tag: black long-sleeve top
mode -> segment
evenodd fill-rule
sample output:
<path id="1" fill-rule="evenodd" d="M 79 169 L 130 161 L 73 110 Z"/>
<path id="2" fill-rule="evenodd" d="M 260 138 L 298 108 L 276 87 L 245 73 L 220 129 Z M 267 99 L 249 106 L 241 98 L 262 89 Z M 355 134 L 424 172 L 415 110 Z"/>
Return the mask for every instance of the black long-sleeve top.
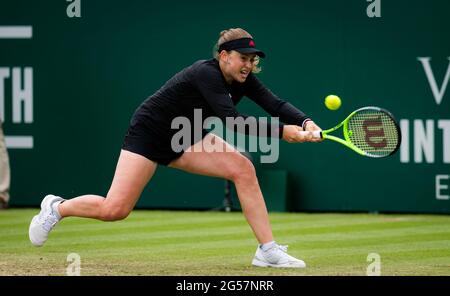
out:
<path id="1" fill-rule="evenodd" d="M 227 116 L 234 119 L 241 117 L 256 124 L 259 130 L 265 124 L 266 136 L 282 137 L 282 124 L 293 124 L 301 126 L 308 117 L 302 112 L 289 103 L 279 98 L 270 91 L 254 74 L 250 73 L 244 83 L 234 82 L 229 85 L 223 76 L 218 63 L 216 59 L 198 61 L 176 74 L 169 80 L 154 94 L 144 101 L 136 111 L 135 116 L 144 122 L 147 127 L 162 137 L 167 139 L 177 132 L 171 128 L 172 120 L 179 116 L 185 116 L 194 126 L 194 109 L 201 109 L 203 119 L 212 116 L 219 117 L 225 124 Z M 240 113 L 236 110 L 235 106 L 244 96 L 252 100 L 272 116 L 279 117 L 280 123 L 268 123 Z M 234 130 L 248 134 L 250 133 L 249 129 L 237 129 L 233 126 Z"/>

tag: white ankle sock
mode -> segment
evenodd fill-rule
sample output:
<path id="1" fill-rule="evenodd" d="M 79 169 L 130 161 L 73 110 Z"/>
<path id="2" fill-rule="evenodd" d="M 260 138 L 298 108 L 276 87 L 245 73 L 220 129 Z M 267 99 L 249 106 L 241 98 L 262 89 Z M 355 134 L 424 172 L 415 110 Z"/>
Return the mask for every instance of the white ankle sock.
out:
<path id="1" fill-rule="evenodd" d="M 53 211 L 58 219 L 59 221 L 61 218 L 61 216 L 58 209 L 59 204 L 63 201 L 57 201 L 59 202 L 54 202 L 51 206 Z"/>
<path id="2" fill-rule="evenodd" d="M 268 242 L 264 244 L 260 245 L 260 248 L 264 251 L 266 251 L 270 249 L 277 244 L 276 243 L 275 241 L 271 241 L 269 242 Z"/>

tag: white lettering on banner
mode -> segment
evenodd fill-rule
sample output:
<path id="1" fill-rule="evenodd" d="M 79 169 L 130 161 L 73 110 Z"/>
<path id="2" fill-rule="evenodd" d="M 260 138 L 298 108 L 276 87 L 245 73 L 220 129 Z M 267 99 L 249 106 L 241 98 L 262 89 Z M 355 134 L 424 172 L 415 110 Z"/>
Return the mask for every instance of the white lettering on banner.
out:
<path id="1" fill-rule="evenodd" d="M 414 151 L 414 163 L 436 163 L 436 147 L 435 143 L 437 138 L 442 136 L 442 162 L 446 164 L 450 163 L 450 120 L 445 119 L 441 119 L 436 122 L 436 121 L 430 119 L 424 120 L 417 119 L 413 120 L 413 126 L 410 132 L 410 120 L 406 119 L 400 120 L 400 125 L 402 136 L 402 141 L 400 149 L 400 163 L 409 163 L 411 150 Z M 434 129 L 436 125 L 439 129 Z M 411 144 L 414 146 L 410 149 Z M 414 138 L 411 142 L 410 138 Z M 438 131 L 442 131 L 442 134 Z"/>
<path id="2" fill-rule="evenodd" d="M 408 163 L 410 159 L 409 156 L 409 120 L 405 119 L 401 119 L 403 120 L 400 120 L 400 127 L 402 136 L 402 140 L 400 148 L 400 159 L 401 163 Z"/>
<path id="3" fill-rule="evenodd" d="M 421 62 L 424 69 L 434 97 L 436 104 L 439 105 L 442 101 L 442 99 L 445 93 L 450 77 L 450 61 L 448 65 L 446 73 L 440 89 L 438 87 L 436 82 L 435 77 L 431 68 L 430 63 L 431 58 L 429 57 L 418 57 L 417 59 Z M 449 62 L 450 60 L 450 57 L 448 57 Z"/>
<path id="4" fill-rule="evenodd" d="M 414 122 L 414 129 L 413 133 L 414 141 L 414 163 L 422 163 L 424 155 L 426 163 L 435 163 L 436 146 L 435 144 L 436 138 L 440 136 L 435 133 L 435 123 L 437 120 L 437 128 L 442 131 L 442 161 L 445 165 L 450 163 L 450 120 L 446 119 L 426 120 L 424 125 L 424 121 L 417 119 Z M 438 106 L 442 103 L 450 78 L 450 62 L 447 64 L 447 69 L 440 87 L 438 85 L 430 63 L 432 57 L 416 57 L 422 66 L 431 89 L 432 94 L 435 102 Z M 403 118 L 400 122 L 403 137 L 402 146 L 400 150 L 400 163 L 409 163 L 410 159 L 409 145 L 410 131 L 409 120 Z M 438 200 L 450 200 L 450 197 L 448 192 L 450 175 L 435 175 L 435 198 Z M 436 133 L 440 132 L 436 128 Z M 450 57 L 446 57 L 449 61 Z"/>
<path id="5" fill-rule="evenodd" d="M 32 149 L 34 144 L 34 138 L 31 136 L 5 136 L 5 143 L 8 148 L 25 149 Z"/>
<path id="6" fill-rule="evenodd" d="M 32 27 L 30 26 L 0 26 L 0 39 L 31 39 L 33 34 Z"/>
<path id="7" fill-rule="evenodd" d="M 450 120 L 439 120 L 438 123 L 438 127 L 443 130 L 443 162 L 446 163 L 450 163 Z"/>
<path id="8" fill-rule="evenodd" d="M 13 115 L 12 119 L 13 123 L 23 123 L 21 122 L 29 123 L 33 123 L 33 69 L 29 67 L 24 69 L 23 89 L 22 86 L 22 72 L 20 68 L 13 68 L 13 79 L 12 83 L 13 87 Z M 22 120 L 22 101 L 24 106 L 24 120 Z"/>
<path id="9" fill-rule="evenodd" d="M 33 67 L 27 67 L 23 68 L 19 67 L 8 68 L 10 67 L 0 67 L 0 120 L 4 122 L 10 121 L 15 124 L 28 124 L 33 123 Z M 33 30 L 32 26 L 0 26 L 0 43 L 2 39 L 33 39 Z M 24 149 L 32 149 L 34 144 L 34 140 L 33 136 L 23 135 L 5 135 L 5 140 L 7 148 Z M 11 112 L 5 108 L 10 105 L 6 103 L 7 86 L 11 91 Z M 6 81 L 11 78 L 10 84 Z"/>
<path id="10" fill-rule="evenodd" d="M 447 184 L 443 184 L 443 180 L 450 180 L 450 175 L 436 175 L 435 181 L 436 187 L 436 199 L 439 200 L 449 200 L 450 198 L 449 194 L 445 194 L 443 194 L 443 190 L 447 190 L 447 193 L 448 193 L 448 187 L 449 189 L 448 181 L 447 182 Z"/>
<path id="11" fill-rule="evenodd" d="M 33 123 L 33 69 L 30 67 L 25 68 L 23 72 L 21 68 L 15 67 L 12 70 L 12 123 Z M 10 68 L 0 68 L 0 118 L 2 121 L 6 121 L 5 112 L 5 80 L 10 77 Z M 22 72 L 23 74 L 23 80 L 22 77 Z"/>
<path id="12" fill-rule="evenodd" d="M 4 113 L 5 105 L 5 82 L 4 82 L 6 78 L 9 78 L 10 74 L 10 69 L 8 68 L 0 68 L 0 119 L 1 121 L 5 121 L 5 111 Z"/>
<path id="13" fill-rule="evenodd" d="M 414 120 L 414 159 L 416 163 L 422 163 L 422 155 L 424 155 L 427 163 L 434 163 L 434 124 L 433 120 L 426 120 L 426 129 L 424 126 L 422 120 Z"/>

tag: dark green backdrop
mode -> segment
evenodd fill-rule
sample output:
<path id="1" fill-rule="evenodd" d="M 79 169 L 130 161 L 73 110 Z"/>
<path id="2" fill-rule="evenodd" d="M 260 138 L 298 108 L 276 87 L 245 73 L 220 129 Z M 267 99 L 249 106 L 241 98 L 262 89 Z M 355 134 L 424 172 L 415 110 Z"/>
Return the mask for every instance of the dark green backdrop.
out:
<path id="1" fill-rule="evenodd" d="M 333 142 L 298 144 L 280 143 L 280 160 L 273 164 L 256 164 L 271 210 L 314 211 L 365 211 L 450 213 L 450 160 L 444 158 L 444 139 L 450 139 L 450 129 L 438 128 L 450 119 L 450 90 L 444 92 L 441 103 L 437 104 L 419 57 L 431 57 L 430 63 L 438 88 L 443 85 L 449 62 L 450 51 L 449 0 L 421 1 L 381 1 L 381 18 L 368 18 L 366 10 L 371 3 L 364 0 L 242 1 L 81 1 L 81 18 L 69 18 L 66 13 L 68 2 L 63 0 L 43 1 L 0 0 L 0 26 L 32 26 L 32 39 L 0 39 L 0 68 L 10 69 L 11 76 L 4 79 L 5 132 L 8 136 L 27 135 L 34 137 L 33 149 L 9 148 L 12 173 L 12 205 L 22 206 L 37 205 L 45 194 L 52 193 L 68 197 L 89 193 L 105 195 L 109 187 L 124 134 L 131 116 L 136 107 L 175 73 L 198 59 L 210 58 L 213 46 L 221 30 L 232 27 L 243 27 L 253 34 L 258 46 L 267 52 L 260 78 L 277 94 L 302 109 L 324 128 L 331 127 L 356 108 L 367 105 L 375 105 L 390 109 L 408 130 L 402 160 L 399 153 L 388 159 L 365 159 Z M 172 208 L 209 208 L 221 205 L 223 194 L 223 180 L 197 176 L 160 167 L 137 205 L 143 207 Z M 33 69 L 33 121 L 29 123 L 12 121 L 12 71 L 13 67 Z M 415 159 L 414 153 L 423 154 L 420 149 L 420 126 L 427 120 L 433 120 L 424 135 L 435 159 Z M 342 109 L 332 112 L 324 107 L 322 99 L 331 92 L 343 98 Z M 260 116 L 266 114 L 246 99 L 238 106 L 240 111 Z"/>

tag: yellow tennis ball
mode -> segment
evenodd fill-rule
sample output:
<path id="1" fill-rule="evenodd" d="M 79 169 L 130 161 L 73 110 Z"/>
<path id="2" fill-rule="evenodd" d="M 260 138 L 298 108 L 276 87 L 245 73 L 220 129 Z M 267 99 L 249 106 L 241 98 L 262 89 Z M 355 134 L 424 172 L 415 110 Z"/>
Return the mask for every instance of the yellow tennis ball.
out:
<path id="1" fill-rule="evenodd" d="M 341 100 L 338 96 L 334 95 L 328 95 L 325 99 L 325 105 L 328 109 L 332 110 L 336 110 L 340 108 L 341 104 Z"/>

